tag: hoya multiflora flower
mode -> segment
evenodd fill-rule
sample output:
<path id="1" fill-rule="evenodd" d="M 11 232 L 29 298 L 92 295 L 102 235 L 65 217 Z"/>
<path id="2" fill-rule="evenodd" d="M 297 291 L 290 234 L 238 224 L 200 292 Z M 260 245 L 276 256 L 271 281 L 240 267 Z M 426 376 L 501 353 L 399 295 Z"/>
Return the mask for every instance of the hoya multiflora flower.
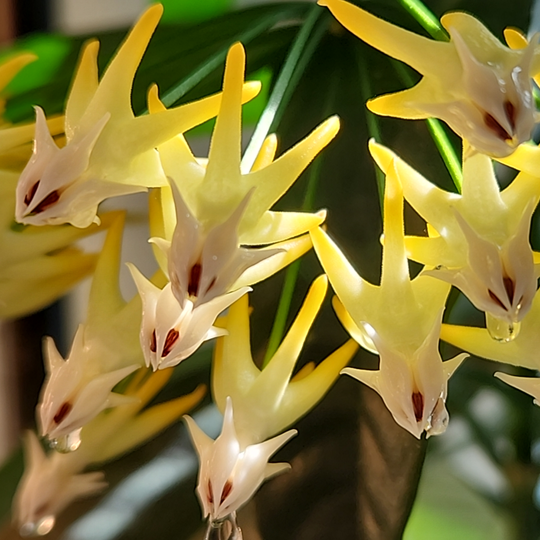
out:
<path id="1" fill-rule="evenodd" d="M 50 438 L 61 451 L 75 450 L 80 442 L 80 429 L 104 409 L 116 406 L 126 402 L 125 396 L 111 392 L 114 386 L 132 372 L 142 366 L 144 362 L 138 341 L 138 331 L 140 327 L 140 299 L 136 296 L 129 304 L 123 300 L 118 285 L 118 276 L 124 216 L 120 215 L 110 228 L 94 274 L 86 323 L 79 326 L 68 358 L 64 360 L 58 352 L 51 338 L 47 338 L 44 344 L 47 376 L 41 395 L 37 411 L 41 435 Z"/>
<path id="2" fill-rule="evenodd" d="M 190 417 L 185 418 L 192 440 L 198 454 L 200 462 L 197 492 L 203 512 L 203 517 L 209 517 L 210 523 L 219 521 L 234 513 L 252 497 L 263 481 L 290 468 L 288 463 L 267 463 L 271 456 L 292 437 L 296 434 L 296 430 L 291 430 L 261 443 L 243 444 L 237 435 L 233 410 L 233 401 L 229 396 L 226 400 L 222 432 L 214 441 L 204 433 Z"/>
<path id="3" fill-rule="evenodd" d="M 308 235 L 296 236 L 324 220 L 324 214 L 279 213 L 269 212 L 268 208 L 279 198 L 316 154 L 334 135 L 338 127 L 336 118 L 329 121 L 291 151 L 274 162 L 275 138 L 268 138 L 251 172 L 242 175 L 240 165 L 241 111 L 245 61 L 243 46 L 236 43 L 229 52 L 225 70 L 222 102 L 211 145 L 210 155 L 206 166 L 194 158 L 184 138 L 180 135 L 159 147 L 162 163 L 171 183 L 171 188 L 162 188 L 152 199 L 150 210 L 151 231 L 156 236 L 152 240 L 159 250 L 155 256 L 171 282 L 161 289 L 151 284 L 132 266 L 132 273 L 144 303 L 141 342 L 147 364 L 157 369 L 173 366 L 193 353 L 203 341 L 222 335 L 225 331 L 211 326 L 219 313 L 248 291 L 250 285 L 268 277 L 301 255 L 311 247 Z M 163 109 L 154 88 L 149 95 L 150 114 L 159 114 Z M 265 244 L 261 249 L 244 246 Z"/>
<path id="4" fill-rule="evenodd" d="M 82 231 L 69 227 L 58 229 L 47 227 L 40 229 L 16 225 L 13 218 L 15 211 L 15 191 L 19 174 L 31 152 L 30 144 L 34 129 L 33 125 L 9 125 L 0 119 L 0 250 L 2 254 L 0 261 L 0 318 L 8 318 L 22 316 L 41 309 L 64 293 L 79 280 L 91 272 L 95 264 L 96 254 L 88 254 L 73 245 L 78 239 L 100 230 L 95 226 Z M 0 93 L 20 69 L 36 58 L 33 54 L 21 53 L 0 64 Z M 50 123 L 51 130 L 57 134 L 61 129 L 57 118 Z M 103 221 L 103 228 L 107 227 L 111 220 L 111 215 L 106 215 Z M 0 99 L 0 113 L 3 112 L 3 101 Z"/>
<path id="5" fill-rule="evenodd" d="M 320 229 L 311 231 L 314 247 L 338 297 L 337 311 L 345 327 L 362 346 L 380 357 L 379 370 L 368 370 L 345 368 L 342 372 L 360 380 L 379 393 L 398 424 L 418 438 L 426 431 L 427 436 L 443 433 L 449 420 L 445 405 L 448 379 L 467 355 L 460 355 L 443 363 L 438 348 L 439 334 L 442 316 L 450 285 L 425 274 L 410 280 L 404 240 L 403 221 L 403 193 L 395 167 L 390 163 L 386 169 L 386 183 L 384 205 L 384 248 L 380 286 L 372 285 L 359 276 L 331 239 Z M 372 146 L 371 151 L 378 162 L 382 159 L 380 147 Z"/>
<path id="6" fill-rule="evenodd" d="M 488 328 L 495 339 L 511 340 L 518 334 L 520 322 L 529 310 L 536 290 L 540 265 L 536 265 L 529 241 L 531 217 L 540 197 L 540 183 L 538 178 L 521 172 L 507 188 L 501 192 L 494 174 L 492 162 L 487 156 L 477 154 L 464 158 L 462 194 L 449 193 L 432 184 L 389 150 L 378 146 L 377 155 L 380 168 L 395 170 L 403 186 L 405 198 L 428 224 L 429 237 L 408 237 L 406 243 L 410 258 L 434 268 L 423 272 L 458 287 L 477 308 L 485 312 Z"/>
<path id="7" fill-rule="evenodd" d="M 55 452 L 46 454 L 34 433 L 28 432 L 25 438 L 25 470 L 13 502 L 13 519 L 22 536 L 45 535 L 52 529 L 59 514 L 74 500 L 100 492 L 107 486 L 102 472 L 82 472 L 87 468 L 115 458 L 144 443 L 191 409 L 201 400 L 206 390 L 202 385 L 190 394 L 146 408 L 148 404 L 170 379 L 171 370 L 150 374 L 143 368 L 135 374 L 124 392 L 128 404 L 100 415 L 83 428 L 81 434 L 82 442 L 78 451 L 66 454 Z"/>
<path id="8" fill-rule="evenodd" d="M 535 50 L 538 40 L 537 34 L 525 48 L 513 50 L 504 45 L 479 21 L 471 15 L 461 12 L 446 13 L 440 21 L 450 36 L 450 42 L 436 41 L 395 26 L 343 0 L 319 0 L 321 4 L 327 6 L 341 23 L 364 41 L 392 57 L 408 64 L 422 75 L 421 81 L 411 89 L 373 99 L 367 105 L 370 110 L 378 114 L 410 119 L 436 117 L 444 121 L 459 135 L 478 151 L 496 157 L 509 156 L 521 142 L 529 140 L 536 120 L 536 112 L 532 92 L 532 77 L 540 72 L 540 53 Z"/>
<path id="9" fill-rule="evenodd" d="M 142 324 L 140 334 L 141 345 L 147 366 L 152 366 L 154 370 L 173 366 L 189 356 L 205 341 L 223 334 L 222 330 L 212 326 L 219 313 L 248 291 L 249 287 L 241 287 L 229 292 L 229 288 L 244 269 L 273 254 L 269 252 L 258 254 L 239 248 L 236 235 L 236 229 L 241 208 L 220 225 L 215 227 L 207 234 L 186 206 L 177 188 L 173 186 L 177 216 L 176 225 L 171 242 L 159 238 L 154 240 L 164 251 L 168 261 L 166 271 L 170 281 L 161 289 L 145 278 L 133 265 L 129 266 L 143 302 Z"/>
<path id="10" fill-rule="evenodd" d="M 245 444 L 263 441 L 289 427 L 318 403 L 333 384 L 341 371 L 348 363 L 357 350 L 356 342 L 350 340 L 315 367 L 313 363 L 307 364 L 293 377 L 295 366 L 309 331 L 325 297 L 327 286 L 327 276 L 321 276 L 315 280 L 308 293 L 302 307 L 285 338 L 269 362 L 261 371 L 252 359 L 250 341 L 249 304 L 247 294 L 230 307 L 227 315 L 219 322 L 226 329 L 228 334 L 218 340 L 214 354 L 212 378 L 213 396 L 219 408 L 225 410 L 227 396 L 231 396 L 235 409 L 235 424 L 238 440 Z"/>
<path id="11" fill-rule="evenodd" d="M 207 163 L 202 163 L 193 156 L 183 137 L 176 137 L 158 148 L 165 173 L 176 183 L 187 206 L 206 231 L 223 222 L 245 202 L 245 206 L 238 224 L 238 238 L 241 245 L 267 245 L 300 235 L 324 220 L 324 213 L 313 214 L 289 212 L 273 212 L 268 209 L 284 194 L 313 159 L 335 136 L 339 128 L 339 119 L 331 117 L 295 146 L 275 160 L 277 141 L 275 135 L 267 138 L 251 170 L 244 170 L 241 161 L 241 110 L 245 63 L 245 54 L 242 45 L 238 43 L 231 47 L 227 59 L 223 85 L 223 96 L 212 139 Z M 158 113 L 161 108 L 156 95 L 150 92 L 149 109 Z"/>
<path id="12" fill-rule="evenodd" d="M 135 117 L 131 105 L 131 93 L 134 75 L 163 11 L 161 4 L 154 4 L 142 15 L 109 65 L 102 78 L 98 81 L 97 63 L 98 41 L 91 41 L 84 46 L 66 106 L 65 117 L 66 145 L 60 149 L 50 135 L 43 111 L 37 107 L 34 152 L 20 179 L 17 190 L 16 218 L 19 222 L 36 225 L 70 223 L 79 227 L 85 227 L 98 220 L 96 216 L 98 204 L 108 197 L 145 190 L 148 187 L 167 184 L 155 147 L 172 137 L 216 115 L 221 97 L 217 95 L 157 114 Z M 258 93 L 260 84 L 254 83 L 244 86 L 244 99 L 249 99 Z"/>

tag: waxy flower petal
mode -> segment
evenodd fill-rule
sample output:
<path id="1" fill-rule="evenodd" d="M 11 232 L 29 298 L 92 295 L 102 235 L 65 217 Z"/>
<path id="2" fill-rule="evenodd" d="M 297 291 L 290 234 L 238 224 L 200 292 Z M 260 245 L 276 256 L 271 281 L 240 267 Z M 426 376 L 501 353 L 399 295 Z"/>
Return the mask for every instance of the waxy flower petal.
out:
<path id="1" fill-rule="evenodd" d="M 256 444 L 242 445 L 237 437 L 233 412 L 233 402 L 229 396 L 225 409 L 222 432 L 215 441 L 207 436 L 189 416 L 185 418 L 192 440 L 198 454 L 200 463 L 197 492 L 203 512 L 203 517 L 209 517 L 211 522 L 221 520 L 236 511 L 250 500 L 263 481 L 290 468 L 288 463 L 267 463 L 271 456 L 293 436 L 298 432 L 291 430 L 267 441 Z"/>
<path id="2" fill-rule="evenodd" d="M 277 249 L 256 249 L 240 247 L 237 232 L 239 223 L 252 195 L 251 191 L 224 222 L 216 225 L 208 231 L 199 223 L 185 203 L 174 182 L 172 186 L 176 211 L 176 226 L 170 243 L 160 239 L 153 239 L 166 253 L 168 261 L 168 276 L 171 282 L 172 291 L 181 306 L 187 298 L 192 301 L 195 308 L 214 299 L 230 291 L 232 286 L 247 269 L 279 253 Z"/>
<path id="3" fill-rule="evenodd" d="M 82 443 L 77 452 L 62 454 L 55 452 L 45 455 L 35 435 L 28 432 L 25 441 L 25 472 L 18 487 L 13 506 L 13 519 L 22 536 L 47 534 L 53 526 L 58 514 L 75 499 L 91 495 L 107 487 L 101 472 L 80 474 L 86 467 L 113 459 L 150 439 L 195 406 L 206 393 L 203 385 L 190 394 L 146 408 L 146 406 L 166 384 L 172 373 L 171 369 L 149 374 L 144 368 L 133 376 L 124 392 L 124 398 L 127 404 L 99 415 L 81 430 Z"/>
<path id="4" fill-rule="evenodd" d="M 123 403 L 122 395 L 111 393 L 115 385 L 141 366 L 136 364 L 102 374 L 96 364 L 107 351 L 101 348 L 94 342 L 91 347 L 84 344 L 84 328 L 81 324 L 77 332 L 68 358 L 64 360 L 57 350 L 52 339 L 48 338 L 45 343 L 44 354 L 46 358 L 47 378 L 37 410 L 41 435 L 53 440 L 66 436 L 82 427 L 103 410 Z"/>
<path id="5" fill-rule="evenodd" d="M 368 102 L 368 108 L 378 114 L 410 119 L 437 117 L 444 121 L 459 135 L 480 152 L 496 157 L 508 156 L 522 143 L 530 139 L 536 119 L 536 114 L 532 92 L 532 79 L 540 70 L 540 53 L 535 49 L 539 36 L 534 37 L 525 49 L 511 50 L 496 39 L 482 23 L 472 16 L 462 12 L 446 13 L 440 21 L 451 37 L 449 42 L 436 41 L 395 26 L 343 0 L 320 0 L 320 4 L 327 6 L 341 23 L 364 41 L 392 57 L 408 64 L 424 77 L 411 89 L 376 98 Z"/>
<path id="6" fill-rule="evenodd" d="M 21 175 L 17 191 L 16 217 L 19 222 L 36 225 L 70 223 L 81 228 L 99 220 L 96 215 L 98 203 L 108 197 L 145 190 L 149 187 L 166 184 L 156 147 L 176 135 L 212 117 L 217 113 L 221 97 L 217 95 L 156 114 L 135 117 L 131 107 L 131 95 L 133 78 L 163 10 L 161 4 L 154 4 L 142 15 L 111 62 L 102 79 L 98 82 L 97 63 L 98 42 L 91 41 L 84 47 L 66 107 L 65 127 L 66 145 L 59 149 L 49 133 L 42 110 L 36 109 L 37 116 L 34 155 Z M 241 87 L 241 99 L 249 100 L 257 94 L 261 85 L 257 83 Z"/>
<path id="7" fill-rule="evenodd" d="M 176 137 L 158 147 L 164 170 L 175 182 L 186 203 L 206 231 L 223 222 L 243 203 L 252 192 L 238 226 L 240 244 L 254 245 L 269 244 L 300 235 L 323 221 L 324 214 L 305 214 L 268 211 L 272 206 L 289 188 L 299 175 L 336 134 L 339 128 L 339 120 L 335 117 L 330 118 L 294 147 L 274 161 L 277 140 L 273 136 L 269 137 L 250 171 L 243 171 L 241 163 L 241 94 L 244 77 L 245 55 L 242 45 L 238 43 L 231 47 L 227 59 L 223 85 L 223 97 L 213 135 L 207 164 L 201 164 L 192 154 L 183 137 Z M 149 111 L 159 113 L 163 108 L 154 91 L 149 94 Z M 172 215 L 165 210 L 165 215 Z"/>
<path id="8" fill-rule="evenodd" d="M 251 290 L 248 286 L 217 297 L 196 307 L 191 299 L 186 299 L 181 305 L 173 293 L 171 282 L 162 289 L 154 285 L 141 274 L 133 265 L 128 265 L 143 302 L 142 323 L 140 333 L 140 341 L 147 366 L 151 366 L 155 370 L 174 366 L 195 352 L 203 342 L 223 334 L 223 330 L 216 328 L 212 326 L 218 315 L 241 296 Z"/>
<path id="9" fill-rule="evenodd" d="M 25 439 L 25 450 L 26 468 L 14 500 L 14 519 L 20 528 L 21 536 L 44 536 L 54 527 L 57 515 L 74 500 L 100 492 L 107 486 L 103 473 L 99 472 L 80 474 L 68 467 L 62 467 L 63 458 L 68 457 L 55 452 L 49 459 L 45 454 L 37 438 L 33 432 L 27 432 Z"/>
<path id="10" fill-rule="evenodd" d="M 464 158 L 462 195 L 446 192 L 428 181 L 388 149 L 371 142 L 371 148 L 376 150 L 378 164 L 383 170 L 394 169 L 403 187 L 405 198 L 427 223 L 431 232 L 429 237 L 412 237 L 405 239 L 409 255 L 412 259 L 434 268 L 423 273 L 448 282 L 462 290 L 476 307 L 485 312 L 488 326 L 495 339 L 510 340 L 518 334 L 520 322 L 529 310 L 537 287 L 538 265 L 536 268 L 529 240 L 529 231 L 532 214 L 540 198 L 540 183 L 538 178 L 522 172 L 502 193 L 495 177 L 491 160 L 486 156 L 478 154 Z"/>
<path id="11" fill-rule="evenodd" d="M 250 342 L 249 305 L 247 295 L 241 298 L 229 308 L 229 312 L 220 322 L 228 333 L 218 340 L 214 354 L 212 378 L 213 397 L 221 411 L 225 410 L 227 397 L 230 396 L 235 404 L 235 423 L 238 440 L 244 444 L 263 441 L 289 427 L 318 403 L 334 383 L 341 369 L 346 366 L 357 350 L 357 345 L 351 340 L 334 352 L 314 369 L 300 379 L 292 378 L 295 366 L 309 331 L 324 299 L 327 287 L 327 276 L 319 276 L 312 285 L 302 307 L 285 338 L 270 361 L 261 371 L 252 359 Z"/>
<path id="12" fill-rule="evenodd" d="M 77 439 L 79 430 L 104 409 L 126 403 L 123 397 L 111 392 L 115 385 L 144 363 L 137 336 L 140 325 L 140 301 L 137 297 L 128 304 L 124 301 L 119 290 L 118 277 L 123 227 L 123 216 L 119 215 L 114 223 L 110 226 L 104 247 L 100 255 L 93 280 L 86 323 L 80 326 L 77 332 L 67 360 L 62 359 L 50 337 L 45 343 L 45 350 L 47 378 L 42 391 L 37 411 L 41 434 L 52 440 L 60 441 L 60 447 L 67 442 L 68 447 L 76 447 L 79 441 L 73 441 L 73 445 L 69 443 L 70 435 Z"/>
<path id="13" fill-rule="evenodd" d="M 429 276 L 421 275 L 411 280 L 405 250 L 403 223 L 403 195 L 395 164 L 391 162 L 386 165 L 386 184 L 384 204 L 384 246 L 381 285 L 376 287 L 360 277 L 329 237 L 320 229 L 311 231 L 314 247 L 335 291 L 350 317 L 345 317 L 348 329 L 354 322 L 355 330 L 350 334 L 371 352 L 376 351 L 380 357 L 380 370 L 370 371 L 346 368 L 343 372 L 361 380 L 379 393 L 398 424 L 418 438 L 426 431 L 428 436 L 441 433 L 446 429 L 447 413 L 445 406 L 448 378 L 466 356 L 462 355 L 443 363 L 438 350 L 438 336 L 442 314 L 450 286 Z M 382 157 L 380 148 L 372 146 L 371 150 L 379 163 Z"/>

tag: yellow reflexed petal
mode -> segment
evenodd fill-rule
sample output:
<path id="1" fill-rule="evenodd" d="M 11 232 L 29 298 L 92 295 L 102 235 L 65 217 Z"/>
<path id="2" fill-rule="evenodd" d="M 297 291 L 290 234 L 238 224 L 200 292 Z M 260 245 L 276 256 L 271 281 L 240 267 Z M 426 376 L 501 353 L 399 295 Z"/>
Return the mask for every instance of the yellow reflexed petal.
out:
<path id="1" fill-rule="evenodd" d="M 338 131 L 340 124 L 337 116 L 333 116 L 320 125 L 307 137 L 268 166 L 249 175 L 249 186 L 257 187 L 254 193 L 239 230 L 240 235 L 245 232 L 246 228 L 254 226 L 266 211 L 285 193 L 300 174 L 323 148 L 334 138 Z"/>
<path id="2" fill-rule="evenodd" d="M 133 448 L 142 444 L 173 423 L 196 406 L 206 394 L 206 385 L 199 385 L 192 393 L 154 406 L 127 421 L 120 428 L 117 435 L 104 443 L 95 455 L 95 461 L 100 462 L 112 459 L 125 453 Z"/>
<path id="3" fill-rule="evenodd" d="M 377 355 L 379 354 L 378 351 L 369 335 L 365 330 L 363 326 L 358 326 L 343 305 L 337 296 L 333 296 L 332 303 L 333 307 L 340 321 L 348 332 L 354 339 L 358 343 L 365 349 Z"/>
<path id="4" fill-rule="evenodd" d="M 446 57 L 451 54 L 452 48 L 448 43 L 434 41 L 398 27 L 379 18 L 343 0 L 320 0 L 319 4 L 328 7 L 335 17 L 347 28 L 364 41 L 392 57 L 407 63 L 422 74 L 435 70 L 440 71 L 445 68 L 450 68 L 446 64 Z"/>
<path id="5" fill-rule="evenodd" d="M 0 153 L 8 152 L 13 153 L 13 149 L 31 142 L 34 137 L 35 127 L 35 123 L 25 124 L 0 128 Z M 56 116 L 47 120 L 47 125 L 51 134 L 56 135 L 64 132 L 64 116 Z M 30 154 L 25 152 L 24 160 L 25 164 Z"/>
<path id="6" fill-rule="evenodd" d="M 7 85 L 22 68 L 28 64 L 37 60 L 37 56 L 32 53 L 23 52 L 16 55 L 8 60 L 3 62 L 0 66 L 0 91 L 2 91 Z"/>
<path id="7" fill-rule="evenodd" d="M 357 349 L 357 345 L 350 341 L 316 366 L 308 364 L 291 379 L 298 358 L 307 335 L 320 308 L 327 289 L 327 278 L 323 275 L 314 281 L 299 312 L 281 345 L 262 371 L 254 364 L 251 353 L 249 323 L 249 309 L 247 297 L 241 298 L 231 307 L 228 316 L 220 318 L 219 325 L 226 329 L 228 334 L 218 340 L 214 355 L 212 380 L 214 400 L 223 411 L 229 398 L 235 402 L 235 427 L 241 446 L 264 440 L 280 432 L 307 412 L 323 397 Z"/>
<path id="8" fill-rule="evenodd" d="M 390 150 L 378 144 L 372 140 L 369 145 L 370 152 L 384 172 L 388 173 L 390 169 L 390 163 L 394 164 L 397 177 L 402 186 L 406 199 L 427 222 L 433 225 L 439 231 L 444 228 L 447 223 L 454 221 L 454 215 L 449 203 L 454 200 L 460 199 L 458 195 L 447 193 L 430 182 L 421 175 Z"/>
<path id="9" fill-rule="evenodd" d="M 223 86 L 223 95 L 220 109 L 211 142 L 208 165 L 205 180 L 208 185 L 219 185 L 223 183 L 222 179 L 236 179 L 240 174 L 241 142 L 241 96 L 242 82 L 244 78 L 245 56 L 244 48 L 240 43 L 236 43 L 230 48 L 227 58 Z"/>
<path id="10" fill-rule="evenodd" d="M 422 237 L 414 237 L 410 236 L 405 238 L 405 244 L 408 257 L 413 260 L 432 267 L 439 265 L 448 266 L 453 266 L 456 262 L 454 257 L 448 257 L 448 247 L 446 241 L 439 236 L 434 238 Z"/>
<path id="11" fill-rule="evenodd" d="M 321 306 L 327 291 L 328 281 L 326 275 L 320 275 L 312 284 L 302 306 L 289 331 L 268 365 L 264 368 L 259 377 L 252 387 L 252 391 L 266 393 L 270 396 L 282 395 L 286 389 L 308 333 Z"/>
<path id="12" fill-rule="evenodd" d="M 222 98 L 221 94 L 217 94 L 171 109 L 153 114 L 136 117 L 133 121 L 122 126 L 117 130 L 115 137 L 123 137 L 124 144 L 134 153 L 149 150 L 149 144 L 159 146 L 178 134 L 186 131 L 202 123 L 216 114 Z M 260 82 L 249 82 L 239 87 L 240 103 L 248 101 L 257 95 L 260 90 Z M 142 132 L 145 137 L 139 137 Z M 113 142 L 111 138 L 108 142 Z"/>
<path id="13" fill-rule="evenodd" d="M 291 382 L 297 382 L 302 380 L 309 376 L 315 369 L 316 365 L 315 362 L 309 362 L 306 364 L 292 377 Z"/>
<path id="14" fill-rule="evenodd" d="M 154 4 L 143 13 L 130 32 L 109 65 L 98 87 L 93 100 L 93 108 L 100 110 L 106 103 L 106 110 L 113 110 L 120 116 L 132 116 L 131 104 L 124 97 L 131 94 L 131 89 L 136 71 L 146 50 L 151 37 L 154 32 L 163 12 L 163 6 L 159 4 Z M 89 110 L 86 114 L 91 117 L 93 111 Z M 104 112 L 98 112 L 97 117 L 101 116 Z M 85 91 L 77 85 L 77 90 Z M 70 94 L 69 100 L 74 99 Z"/>
<path id="15" fill-rule="evenodd" d="M 118 212 L 115 219 L 110 226 L 95 270 L 90 294 L 87 319 L 88 323 L 109 317 L 120 310 L 125 304 L 120 291 L 118 283 L 118 275 L 120 270 L 121 252 L 125 215 L 123 212 Z"/>
<path id="16" fill-rule="evenodd" d="M 540 369 L 540 362 L 537 352 L 540 345 L 540 337 L 536 337 L 537 331 L 533 329 L 533 333 L 527 331 L 529 326 L 526 322 L 533 314 L 532 310 L 523 322 L 520 333 L 513 341 L 501 343 L 491 337 L 486 329 L 473 327 L 443 324 L 441 330 L 441 339 L 461 349 L 480 357 L 517 366 L 525 367 L 531 369 Z"/>
<path id="17" fill-rule="evenodd" d="M 412 119 L 415 120 L 428 118 L 431 114 L 418 108 L 418 104 L 429 102 L 444 103 L 444 96 L 438 95 L 436 90 L 430 82 L 423 79 L 416 85 L 413 88 L 390 94 L 385 95 L 368 100 L 366 104 L 367 108 L 375 114 L 400 118 Z"/>
<path id="18" fill-rule="evenodd" d="M 403 206 L 403 191 L 394 167 L 390 167 L 386 175 L 384 206 L 384 245 L 381 281 L 381 292 L 383 291 L 391 296 L 409 294 L 410 284 L 408 264 L 405 250 L 404 237 Z"/>
<path id="19" fill-rule="evenodd" d="M 538 176 L 540 168 L 540 147 L 530 144 L 522 144 L 510 155 L 506 157 L 497 158 L 498 161 L 510 167 L 534 176 Z"/>
<path id="20" fill-rule="evenodd" d="M 214 352 L 212 382 L 212 391 L 215 402 L 224 409 L 226 399 L 230 391 L 238 386 L 237 381 L 242 380 L 243 387 L 247 390 L 252 383 L 256 380 L 260 372 L 254 363 L 251 354 L 250 340 L 249 307 L 248 295 L 244 295 L 230 306 L 228 315 L 221 319 L 221 323 L 226 323 L 223 327 L 227 327 L 228 335 L 224 338 L 218 338 Z"/>
<path id="21" fill-rule="evenodd" d="M 233 290 L 260 282 L 281 270 L 282 269 L 311 249 L 312 245 L 310 235 L 306 235 L 281 242 L 275 243 L 269 248 L 265 248 L 260 251 L 279 249 L 283 251 L 266 259 L 247 269 L 234 284 L 230 289 Z"/>
<path id="22" fill-rule="evenodd" d="M 265 212 L 255 227 L 245 231 L 246 232 L 238 237 L 241 244 L 249 245 L 272 244 L 293 237 L 298 236 L 322 224 L 326 217 L 326 211 L 322 210 L 314 214 L 302 212 L 277 212 L 269 211 Z"/>
<path id="23" fill-rule="evenodd" d="M 527 47 L 528 43 L 527 37 L 520 29 L 508 27 L 503 30 L 505 40 L 508 45 L 511 49 L 523 49 Z"/>
<path id="24" fill-rule="evenodd" d="M 19 317 L 39 310 L 61 296 L 84 277 L 90 274 L 94 267 L 96 260 L 96 255 L 83 253 L 77 249 L 66 249 L 51 256 L 34 257 L 31 261 L 15 264 L 0 273 L 0 318 L 10 318 Z"/>
<path id="25" fill-rule="evenodd" d="M 495 213 L 503 213 L 506 209 L 505 205 L 502 199 L 499 185 L 495 176 L 492 160 L 487 156 L 478 153 L 463 160 L 463 181 L 460 213 L 465 217 L 476 216 L 481 218 L 485 216 L 491 216 Z"/>
<path id="26" fill-rule="evenodd" d="M 72 85 L 68 101 L 66 105 L 65 118 L 65 130 L 67 138 L 70 139 L 75 136 L 77 127 L 96 92 L 98 87 L 98 70 L 97 57 L 99 49 L 99 42 L 96 40 L 91 40 L 84 44 L 76 72 L 76 76 Z"/>
<path id="27" fill-rule="evenodd" d="M 285 427 L 294 423 L 298 417 L 303 415 L 315 406 L 323 397 L 336 380 L 343 369 L 348 364 L 359 348 L 357 343 L 351 339 L 343 345 L 329 356 L 315 368 L 313 372 L 298 378 L 293 378 L 290 384 L 283 404 L 282 421 Z"/>
<path id="28" fill-rule="evenodd" d="M 275 157 L 277 149 L 277 137 L 275 134 L 271 134 L 266 137 L 263 143 L 255 160 L 251 169 L 251 173 L 252 172 L 263 169 L 272 163 Z"/>
<path id="29" fill-rule="evenodd" d="M 364 280 L 355 270 L 333 241 L 329 237 L 326 233 L 319 228 L 310 231 L 314 248 L 324 269 L 327 274 L 333 288 L 342 302 L 352 311 L 352 306 L 354 306 L 354 311 L 353 316 L 355 320 L 365 320 L 365 316 L 362 315 L 364 306 L 359 304 L 359 299 L 362 298 L 362 304 L 373 305 L 377 300 L 377 287 Z"/>
<path id="30" fill-rule="evenodd" d="M 494 62 L 499 61 L 504 62 L 508 50 L 476 17 L 464 12 L 457 11 L 444 14 L 441 18 L 441 22 L 444 28 L 450 33 L 454 30 L 457 30 L 461 36 L 470 36 L 471 39 L 467 43 L 475 57 L 479 61 L 483 63 Z"/>

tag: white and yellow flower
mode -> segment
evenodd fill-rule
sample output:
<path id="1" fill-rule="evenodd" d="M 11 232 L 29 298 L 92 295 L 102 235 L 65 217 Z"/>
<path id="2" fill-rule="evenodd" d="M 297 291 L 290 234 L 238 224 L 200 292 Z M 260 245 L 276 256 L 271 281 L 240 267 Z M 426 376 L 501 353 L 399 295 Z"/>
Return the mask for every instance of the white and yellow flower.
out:
<path id="1" fill-rule="evenodd" d="M 422 75 L 421 81 L 410 89 L 369 100 L 367 106 L 373 113 L 409 119 L 438 118 L 444 121 L 476 150 L 494 157 L 507 157 L 522 143 L 529 140 L 537 117 L 532 91 L 532 78 L 540 72 L 540 54 L 537 48 L 538 35 L 534 36 L 525 48 L 510 49 L 498 40 L 478 19 L 464 12 L 445 13 L 440 22 L 450 36 L 450 42 L 438 41 L 421 36 L 387 22 L 344 0 L 320 0 L 344 26 L 370 45 L 394 58 L 408 64 Z"/>

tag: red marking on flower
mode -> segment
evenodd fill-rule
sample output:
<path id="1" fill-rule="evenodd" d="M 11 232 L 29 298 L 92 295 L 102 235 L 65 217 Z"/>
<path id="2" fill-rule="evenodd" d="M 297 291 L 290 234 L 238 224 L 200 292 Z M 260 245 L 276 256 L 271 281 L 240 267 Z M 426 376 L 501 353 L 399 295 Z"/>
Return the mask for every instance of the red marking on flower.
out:
<path id="1" fill-rule="evenodd" d="M 36 215 L 46 210 L 52 206 L 58 201 L 60 197 L 60 193 L 56 190 L 54 190 L 45 197 L 32 211 L 30 215 Z"/>
<path id="2" fill-rule="evenodd" d="M 154 353 L 155 353 L 157 349 L 156 340 L 156 333 L 155 329 L 154 329 L 151 336 L 150 345 L 150 351 Z"/>
<path id="3" fill-rule="evenodd" d="M 211 480 L 209 478 L 207 486 L 207 499 L 209 503 L 209 504 L 213 504 L 213 497 Z"/>
<path id="4" fill-rule="evenodd" d="M 508 100 L 504 102 L 504 107 L 507 118 L 511 126 L 512 130 L 515 130 L 516 122 L 516 108 L 513 103 Z"/>
<path id="5" fill-rule="evenodd" d="M 513 139 L 512 138 L 505 129 L 491 114 L 485 112 L 483 120 L 486 126 L 500 139 L 504 141 Z"/>
<path id="6" fill-rule="evenodd" d="M 515 284 L 511 277 L 503 277 L 503 282 L 510 304 L 514 303 L 513 302 L 515 291 Z"/>
<path id="7" fill-rule="evenodd" d="M 415 418 L 417 422 L 421 421 L 423 417 L 424 405 L 424 400 L 423 395 L 419 392 L 413 392 L 412 397 L 412 401 Z"/>
<path id="8" fill-rule="evenodd" d="M 187 290 L 189 296 L 197 296 L 199 287 L 200 279 L 202 272 L 202 265 L 199 263 L 195 263 L 191 269 L 190 274 L 188 286 L 188 292 Z"/>
<path id="9" fill-rule="evenodd" d="M 24 200 L 24 204 L 28 206 L 30 204 L 36 193 L 40 183 L 39 179 L 31 188 L 27 193 L 25 196 Z"/>
<path id="10" fill-rule="evenodd" d="M 229 480 L 228 479 L 223 488 L 222 494 L 221 495 L 220 504 L 222 504 L 230 494 L 233 486 L 231 481 Z"/>
<path id="11" fill-rule="evenodd" d="M 503 303 L 498 297 L 495 293 L 488 289 L 488 292 L 491 299 L 496 303 L 503 309 L 505 310 L 507 309 Z"/>
<path id="12" fill-rule="evenodd" d="M 54 417 L 53 416 L 53 420 L 57 426 L 58 425 L 65 419 L 65 418 L 69 413 L 71 411 L 72 407 L 71 403 L 67 402 L 64 402 L 58 410 L 58 411 Z"/>
<path id="13" fill-rule="evenodd" d="M 165 357 L 169 354 L 177 341 L 179 337 L 179 332 L 174 328 L 170 330 L 167 334 L 161 357 Z"/>

